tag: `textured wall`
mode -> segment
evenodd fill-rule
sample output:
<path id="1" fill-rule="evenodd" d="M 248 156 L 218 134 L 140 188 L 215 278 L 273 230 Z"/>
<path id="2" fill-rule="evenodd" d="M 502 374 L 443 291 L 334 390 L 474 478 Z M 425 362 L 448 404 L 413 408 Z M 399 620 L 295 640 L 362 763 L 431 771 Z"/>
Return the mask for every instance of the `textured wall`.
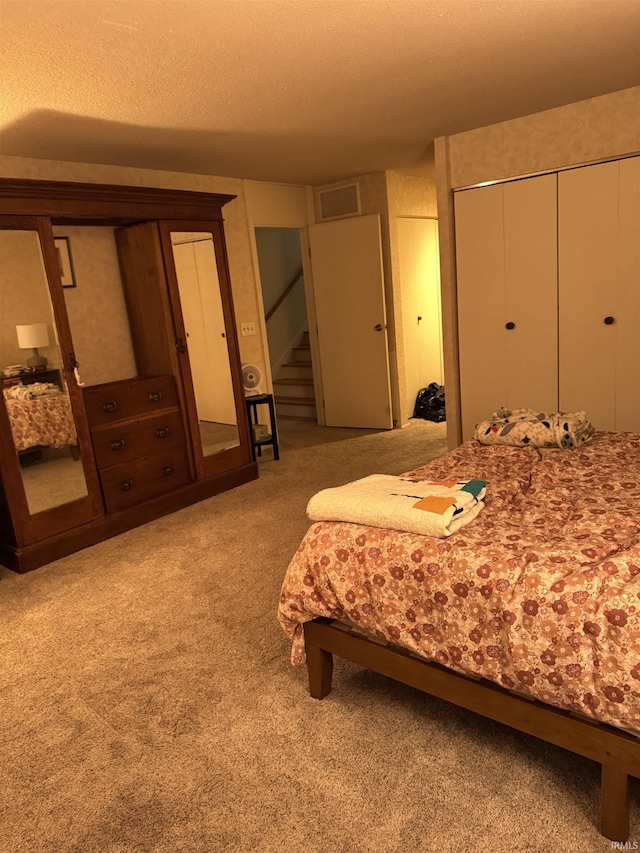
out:
<path id="1" fill-rule="evenodd" d="M 451 177 L 453 187 L 463 187 L 483 182 L 556 169 L 602 159 L 608 159 L 640 151 L 640 86 L 622 91 L 459 134 L 450 137 Z"/>
<path id="2" fill-rule="evenodd" d="M 57 226 L 53 228 L 55 236 L 68 236 L 77 287 L 64 289 L 65 302 L 70 324 L 76 358 L 79 363 L 82 381 L 91 385 L 131 378 L 137 375 L 119 268 L 113 227 Z"/>

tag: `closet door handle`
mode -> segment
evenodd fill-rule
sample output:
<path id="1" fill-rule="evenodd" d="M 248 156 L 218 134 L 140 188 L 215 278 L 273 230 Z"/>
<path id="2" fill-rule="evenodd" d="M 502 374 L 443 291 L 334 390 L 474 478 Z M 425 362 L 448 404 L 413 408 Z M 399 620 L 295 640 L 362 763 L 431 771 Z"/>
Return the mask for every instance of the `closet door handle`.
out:
<path id="1" fill-rule="evenodd" d="M 611 325 L 615 323 L 615 318 L 612 316 L 608 316 L 604 318 L 604 323 L 607 325 Z"/>
<path id="2" fill-rule="evenodd" d="M 120 490 L 125 491 L 131 490 L 133 486 L 133 480 L 129 479 L 120 482 Z"/>
<path id="3" fill-rule="evenodd" d="M 105 401 L 102 407 L 105 412 L 109 413 L 113 412 L 117 410 L 117 401 Z"/>
<path id="4" fill-rule="evenodd" d="M 149 400 L 152 402 L 160 402 L 162 399 L 162 392 L 160 391 L 154 391 L 150 393 L 149 394 Z"/>
<path id="5" fill-rule="evenodd" d="M 383 328 L 381 324 L 377 324 L 374 326 L 374 330 L 377 331 L 382 331 Z"/>
<path id="6" fill-rule="evenodd" d="M 162 472 L 164 476 L 169 476 L 173 475 L 175 470 L 173 466 L 169 465 L 163 467 Z"/>
<path id="7" fill-rule="evenodd" d="M 116 439 L 111 442 L 111 449 L 114 451 L 119 451 L 125 448 L 125 441 L 122 439 Z"/>
<path id="8" fill-rule="evenodd" d="M 156 428 L 156 433 L 157 437 L 162 439 L 166 438 L 169 434 L 169 429 L 166 427 Z"/>
<path id="9" fill-rule="evenodd" d="M 505 324 L 505 328 L 508 330 L 512 330 L 514 329 L 516 324 L 515 323 L 510 321 Z"/>

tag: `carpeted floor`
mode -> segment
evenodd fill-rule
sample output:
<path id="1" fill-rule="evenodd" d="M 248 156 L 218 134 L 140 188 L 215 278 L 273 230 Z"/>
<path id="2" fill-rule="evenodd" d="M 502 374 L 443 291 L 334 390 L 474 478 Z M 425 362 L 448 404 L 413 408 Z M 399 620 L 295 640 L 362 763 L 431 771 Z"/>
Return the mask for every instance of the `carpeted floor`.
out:
<path id="1" fill-rule="evenodd" d="M 444 427 L 419 420 L 397 431 L 328 430 L 282 419 L 280 426 L 280 462 L 265 448 L 258 480 L 24 575 L 0 569 L 0 700 L 2 711 L 0 850 L 4 853 L 364 853 L 519 851 L 607 851 L 613 846 L 598 834 L 599 766 L 338 660 L 332 694 L 320 702 L 308 697 L 305 670 L 290 667 L 288 642 L 275 619 L 277 597 L 287 563 L 307 528 L 305 505 L 315 491 L 372 473 L 402 473 L 445 451 Z M 633 780 L 631 841 L 640 843 L 640 784 Z"/>

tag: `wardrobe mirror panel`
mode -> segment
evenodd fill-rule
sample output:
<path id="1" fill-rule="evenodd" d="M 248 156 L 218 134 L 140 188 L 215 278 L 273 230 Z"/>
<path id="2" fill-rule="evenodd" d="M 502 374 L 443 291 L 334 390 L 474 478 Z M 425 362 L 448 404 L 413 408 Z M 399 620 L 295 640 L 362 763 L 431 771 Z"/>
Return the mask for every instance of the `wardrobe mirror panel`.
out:
<path id="1" fill-rule="evenodd" d="M 29 512 L 34 514 L 86 497 L 88 493 L 84 470 L 78 451 L 75 424 L 62 370 L 62 361 L 38 233 L 34 231 L 0 230 L 0 363 L 4 401 L 9 417 L 15 449 L 18 456 Z"/>
<path id="2" fill-rule="evenodd" d="M 193 384 L 202 445 L 203 456 L 208 456 L 238 446 L 240 442 L 227 339 L 213 237 L 210 232 L 171 232 L 171 240 L 183 318 L 187 338 L 186 343 Z"/>
<path id="3" fill-rule="evenodd" d="M 137 370 L 113 226 L 77 225 L 55 225 L 53 231 L 59 253 L 63 253 L 63 268 L 66 274 L 63 278 L 65 302 L 74 344 L 74 353 L 79 366 L 79 375 L 83 384 L 89 386 L 133 378 L 137 375 Z"/>

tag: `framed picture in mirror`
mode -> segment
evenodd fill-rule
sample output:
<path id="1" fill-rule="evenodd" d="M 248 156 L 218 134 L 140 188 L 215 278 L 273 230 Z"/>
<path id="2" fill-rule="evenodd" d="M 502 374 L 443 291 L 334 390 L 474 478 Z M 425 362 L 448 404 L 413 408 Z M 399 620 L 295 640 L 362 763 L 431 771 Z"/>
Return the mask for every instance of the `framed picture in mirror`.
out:
<path id="1" fill-rule="evenodd" d="M 76 288 L 76 282 L 73 264 L 69 237 L 55 237 L 54 240 L 57 252 L 60 273 L 63 287 L 68 288 Z"/>

